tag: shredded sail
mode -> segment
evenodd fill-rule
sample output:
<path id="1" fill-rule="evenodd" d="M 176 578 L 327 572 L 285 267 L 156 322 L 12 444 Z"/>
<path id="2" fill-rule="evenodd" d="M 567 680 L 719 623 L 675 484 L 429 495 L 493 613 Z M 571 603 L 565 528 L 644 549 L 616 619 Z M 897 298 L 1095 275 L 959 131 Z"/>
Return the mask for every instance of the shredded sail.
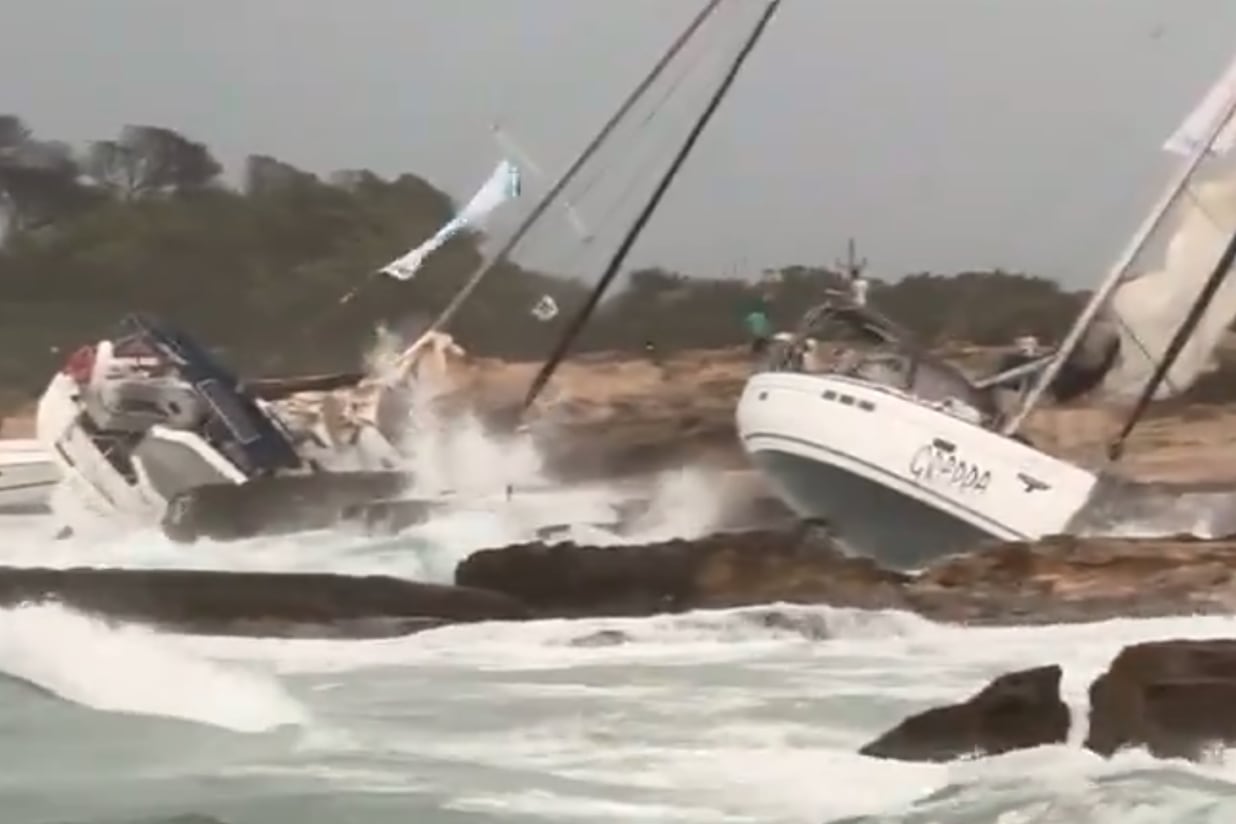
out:
<path id="1" fill-rule="evenodd" d="M 461 211 L 432 237 L 419 246 L 382 268 L 381 272 L 401 280 L 407 280 L 413 277 L 427 257 L 442 246 L 452 237 L 467 228 L 480 225 L 490 214 L 507 201 L 517 198 L 521 191 L 521 180 L 518 166 L 504 159 L 497 167 L 486 182 Z"/>
<path id="2" fill-rule="evenodd" d="M 1227 105 L 1236 93 L 1236 60 L 1232 61 L 1224 75 L 1211 88 L 1203 99 L 1164 144 L 1164 150 L 1184 156 L 1190 155 L 1207 136 L 1208 128 L 1222 115 Z M 1229 122 L 1211 146 L 1211 150 L 1220 154 L 1228 152 L 1236 143 L 1236 122 Z"/>
<path id="3" fill-rule="evenodd" d="M 1168 151 L 1192 155 L 1216 131 L 1219 117 L 1229 120 L 1172 201 L 1148 239 L 1125 272 L 1096 324 L 1089 332 L 1076 356 L 1101 349 L 1094 337 L 1115 335 L 1119 342 L 1115 357 L 1102 379 L 1101 392 L 1126 401 L 1143 393 L 1152 375 L 1198 303 L 1217 270 L 1230 268 L 1229 246 L 1236 242 L 1236 167 L 1230 150 L 1236 141 L 1236 122 L 1229 116 L 1236 98 L 1236 62 L 1211 90 L 1164 146 Z M 1236 279 L 1223 270 L 1221 281 L 1190 331 L 1153 397 L 1159 400 L 1185 391 L 1203 374 L 1215 366 L 1215 352 L 1236 316 Z"/>

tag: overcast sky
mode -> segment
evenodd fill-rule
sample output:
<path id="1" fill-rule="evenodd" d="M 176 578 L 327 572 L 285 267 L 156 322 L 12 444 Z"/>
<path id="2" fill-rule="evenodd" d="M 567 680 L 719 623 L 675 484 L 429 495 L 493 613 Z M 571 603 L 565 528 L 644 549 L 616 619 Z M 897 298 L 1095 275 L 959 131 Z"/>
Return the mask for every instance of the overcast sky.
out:
<path id="1" fill-rule="evenodd" d="M 1152 202 L 1171 167 L 1157 148 L 1236 52 L 1236 3 L 1232 0 L 788 0 L 633 258 L 706 274 L 794 263 L 829 263 L 853 233 L 878 275 L 996 266 L 1034 271 L 1086 286 L 1099 277 Z M 22 114 L 42 136 L 78 141 L 112 134 L 126 121 L 167 125 L 205 142 L 233 168 L 250 152 L 271 153 L 314 171 L 366 166 L 386 174 L 414 170 L 463 201 L 479 185 L 500 156 L 486 126 L 499 117 L 541 165 L 552 171 L 568 162 L 703 1 L 699 0 L 215 0 L 0 0 L 0 109 Z M 739 6 L 714 34 L 734 40 L 754 17 L 757 0 L 730 0 Z M 702 91 L 679 104 L 679 124 L 699 109 Z"/>

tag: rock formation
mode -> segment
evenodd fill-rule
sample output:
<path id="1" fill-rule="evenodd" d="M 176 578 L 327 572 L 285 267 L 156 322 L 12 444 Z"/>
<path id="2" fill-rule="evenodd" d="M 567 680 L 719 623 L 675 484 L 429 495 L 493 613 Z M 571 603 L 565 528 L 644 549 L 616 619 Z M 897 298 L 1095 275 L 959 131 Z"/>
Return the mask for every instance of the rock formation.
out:
<path id="1" fill-rule="evenodd" d="M 844 556 L 819 530 L 799 529 L 720 533 L 693 541 L 677 540 L 638 546 L 588 547 L 567 543 L 552 545 L 533 543 L 476 552 L 458 565 L 454 581 L 459 585 L 500 591 L 529 605 L 540 614 L 558 616 L 609 615 L 645 615 L 701 608 L 717 608 L 787 601 L 819 603 L 868 608 L 907 607 L 902 590 L 909 577 L 880 567 L 872 561 Z"/>
<path id="2" fill-rule="evenodd" d="M 379 637 L 401 635 L 446 623 L 524 619 L 532 615 L 522 604 L 498 593 L 408 581 L 389 577 L 350 577 L 322 574 L 269 573 L 174 570 L 0 568 L 0 608 L 53 601 L 88 614 L 149 624 L 175 632 L 273 637 Z"/>
<path id="3" fill-rule="evenodd" d="M 1144 643 L 1124 648 L 1106 671 L 1092 683 L 1089 693 L 1091 706 L 1090 727 L 1085 746 L 1107 756 L 1124 747 L 1144 747 L 1159 757 L 1199 758 L 1211 745 L 1227 745 L 1236 741 L 1236 640 L 1173 640 Z"/>
<path id="4" fill-rule="evenodd" d="M 862 748 L 860 754 L 881 758 L 914 761 L 945 761 L 972 755 L 990 755 L 1066 741 L 1070 725 L 1070 714 L 1059 693 L 1062 672 L 1060 666 L 1050 665 L 999 676 L 976 694 L 962 703 L 929 710 L 911 717 Z"/>
<path id="5" fill-rule="evenodd" d="M 661 612 L 764 604 L 781 601 L 876 609 L 889 608 L 912 611 L 932 620 L 988 624 L 1054 623 L 1128 617 L 1231 612 L 1236 609 L 1236 541 L 1202 541 L 1188 538 L 1138 539 L 1056 537 L 1033 543 L 994 544 L 969 553 L 946 557 L 916 575 L 885 569 L 870 560 L 845 555 L 820 528 L 800 528 L 721 533 L 703 539 L 636 546 L 602 547 L 535 543 L 479 551 L 458 565 L 456 583 L 504 592 L 546 615 L 643 615 Z"/>
<path id="6" fill-rule="evenodd" d="M 1202 760 L 1212 749 L 1236 744 L 1236 639 L 1166 640 L 1126 646 L 1089 688 L 1089 729 L 1084 745 L 1105 758 L 1125 748 L 1144 748 L 1157 757 Z M 1053 665 L 1000 676 L 965 703 L 933 709 L 907 719 L 860 750 L 863 755 L 910 761 L 944 761 L 974 753 L 994 754 L 1067 740 L 1071 716 L 1059 697 L 1060 667 Z"/>

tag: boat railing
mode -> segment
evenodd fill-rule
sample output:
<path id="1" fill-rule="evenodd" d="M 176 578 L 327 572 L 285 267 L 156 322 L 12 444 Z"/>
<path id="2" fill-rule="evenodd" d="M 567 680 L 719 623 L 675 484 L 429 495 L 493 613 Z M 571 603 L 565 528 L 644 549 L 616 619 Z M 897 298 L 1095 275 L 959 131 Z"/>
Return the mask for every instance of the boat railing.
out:
<path id="1" fill-rule="evenodd" d="M 776 336 L 770 343 L 758 370 L 835 376 L 862 381 L 926 405 L 960 411 L 961 416 L 986 426 L 999 419 L 1001 411 L 992 390 L 1024 381 L 1024 375 L 1045 366 L 1047 357 L 1000 373 L 982 381 L 974 381 L 963 370 L 926 350 L 909 331 L 867 306 L 856 304 L 841 293 L 807 311 L 793 332 Z"/>

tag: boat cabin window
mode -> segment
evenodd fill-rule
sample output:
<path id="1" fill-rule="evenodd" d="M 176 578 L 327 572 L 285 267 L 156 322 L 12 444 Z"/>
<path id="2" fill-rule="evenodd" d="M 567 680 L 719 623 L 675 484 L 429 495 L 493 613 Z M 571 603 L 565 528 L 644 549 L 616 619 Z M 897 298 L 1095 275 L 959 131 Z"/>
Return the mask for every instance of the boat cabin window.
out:
<path id="1" fill-rule="evenodd" d="M 850 302 L 825 302 L 806 312 L 792 336 L 771 355 L 769 362 L 772 369 L 813 374 L 841 375 L 908 393 L 930 403 L 948 403 L 973 408 L 981 419 L 986 419 L 998 412 L 989 393 L 975 385 L 962 371 L 921 348 L 910 333 L 869 307 L 856 306 Z M 840 397 L 842 403 L 853 404 L 854 398 Z M 834 395 L 825 390 L 824 400 L 834 400 Z"/>

